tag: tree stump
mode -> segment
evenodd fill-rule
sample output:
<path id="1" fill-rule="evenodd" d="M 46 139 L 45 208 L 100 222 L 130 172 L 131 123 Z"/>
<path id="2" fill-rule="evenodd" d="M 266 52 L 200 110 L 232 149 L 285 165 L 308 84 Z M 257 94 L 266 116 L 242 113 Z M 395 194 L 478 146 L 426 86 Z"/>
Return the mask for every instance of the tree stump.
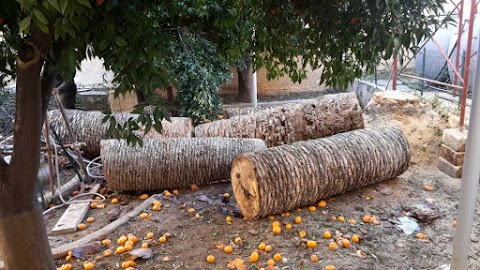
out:
<path id="1" fill-rule="evenodd" d="M 297 141 L 319 138 L 329 136 L 338 133 L 363 128 L 364 126 L 362 112 L 356 94 L 352 93 L 341 93 L 343 94 L 327 95 L 313 100 L 309 102 L 288 104 L 246 115 L 240 115 L 227 119 L 199 125 L 195 129 L 195 137 L 223 137 L 256 138 L 266 141 L 268 146 L 274 146 L 291 143 Z"/>
<path id="2" fill-rule="evenodd" d="M 66 115 L 78 142 L 84 142 L 85 146 L 80 149 L 88 156 L 95 157 L 100 155 L 100 141 L 106 138 L 106 134 L 109 126 L 108 123 L 102 124 L 102 121 L 105 116 L 101 111 L 66 110 Z M 190 118 L 184 117 L 171 117 L 171 122 L 162 119 L 162 134 L 158 133 L 152 128 L 148 134 L 144 134 L 141 129 L 138 135 L 148 138 L 173 138 L 192 137 L 194 129 Z M 64 143 L 73 143 L 72 139 L 69 135 L 60 111 L 56 110 L 52 110 L 48 112 L 49 122 L 60 137 Z M 123 123 L 131 117 L 136 119 L 139 115 L 127 113 L 118 113 L 114 115 L 118 123 Z"/>
<path id="3" fill-rule="evenodd" d="M 124 140 L 102 140 L 101 145 L 101 153 L 103 165 L 103 171 L 109 188 L 119 191 L 135 190 L 142 191 L 149 191 L 165 189 L 174 189 L 188 187 L 194 184 L 201 186 L 224 180 L 229 180 L 231 165 L 235 156 L 241 153 L 251 152 L 268 148 L 265 142 L 257 139 L 213 138 L 169 138 L 167 139 L 144 139 L 144 147 L 136 147 L 128 146 Z"/>
<path id="4" fill-rule="evenodd" d="M 407 170 L 411 155 L 408 142 L 401 130 L 390 127 L 365 129 L 348 132 L 321 139 L 299 142 L 289 145 L 275 147 L 253 153 L 242 154 L 236 157 L 232 165 L 231 178 L 234 194 L 244 216 L 248 218 L 256 218 L 281 213 L 285 211 L 316 203 L 318 200 L 393 178 L 401 174 Z"/>

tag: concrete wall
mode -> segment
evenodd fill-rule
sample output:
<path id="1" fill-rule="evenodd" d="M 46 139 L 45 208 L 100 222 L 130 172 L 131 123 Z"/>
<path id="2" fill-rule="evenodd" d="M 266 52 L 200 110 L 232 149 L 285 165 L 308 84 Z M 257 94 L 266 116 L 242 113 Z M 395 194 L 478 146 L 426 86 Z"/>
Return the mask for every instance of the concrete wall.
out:
<path id="1" fill-rule="evenodd" d="M 385 89 L 384 88 L 368 82 L 357 79 L 348 87 L 347 91 L 356 93 L 358 99 L 361 107 L 365 108 L 375 92 L 381 91 L 385 91 Z"/>

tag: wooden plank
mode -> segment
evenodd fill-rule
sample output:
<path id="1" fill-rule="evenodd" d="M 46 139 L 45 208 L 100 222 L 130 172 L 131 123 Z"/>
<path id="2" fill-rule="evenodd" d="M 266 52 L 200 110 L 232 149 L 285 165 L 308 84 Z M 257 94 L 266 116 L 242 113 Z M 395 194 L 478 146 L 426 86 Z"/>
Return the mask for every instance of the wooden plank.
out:
<path id="1" fill-rule="evenodd" d="M 63 234 L 68 233 L 75 232 L 78 226 L 84 218 L 90 207 L 90 203 L 87 202 L 83 203 L 78 203 L 70 204 L 52 230 L 52 234 Z M 100 189 L 100 184 L 95 184 L 89 192 L 96 192 Z M 81 198 L 81 199 L 85 200 L 94 197 L 92 196 L 86 196 Z"/>

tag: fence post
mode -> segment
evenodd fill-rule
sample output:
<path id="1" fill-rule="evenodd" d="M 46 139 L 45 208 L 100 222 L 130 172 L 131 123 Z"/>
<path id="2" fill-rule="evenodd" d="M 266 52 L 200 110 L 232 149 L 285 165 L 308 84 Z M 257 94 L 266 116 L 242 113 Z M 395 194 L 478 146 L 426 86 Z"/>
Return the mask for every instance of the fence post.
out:
<path id="1" fill-rule="evenodd" d="M 393 60 L 393 75 L 392 90 L 394 90 L 394 92 L 397 88 L 397 56 L 395 56 Z"/>
<path id="2" fill-rule="evenodd" d="M 426 63 L 426 48 L 423 48 L 422 65 L 422 73 L 423 77 L 426 77 L 425 67 Z M 421 82 L 421 96 L 423 96 L 424 92 L 425 85 L 423 79 Z"/>

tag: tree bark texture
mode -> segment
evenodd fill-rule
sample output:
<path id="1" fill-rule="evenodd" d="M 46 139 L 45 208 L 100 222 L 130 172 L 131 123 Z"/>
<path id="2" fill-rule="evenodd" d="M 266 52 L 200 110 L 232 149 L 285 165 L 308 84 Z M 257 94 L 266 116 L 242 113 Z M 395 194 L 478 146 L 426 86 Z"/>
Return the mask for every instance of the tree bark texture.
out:
<path id="1" fill-rule="evenodd" d="M 66 114 L 78 142 L 84 142 L 86 145 L 81 150 L 88 156 L 100 156 L 100 140 L 106 139 L 106 135 L 109 125 L 108 123 L 102 124 L 102 119 L 106 116 L 102 112 L 96 111 L 66 110 Z M 162 120 L 162 134 L 158 133 L 152 128 L 147 135 L 138 134 L 147 138 L 180 137 L 192 137 L 194 129 L 190 118 L 184 117 L 172 117 L 170 122 L 166 120 Z M 69 135 L 60 111 L 56 110 L 48 111 L 49 121 L 64 143 L 74 143 Z M 132 116 L 135 120 L 139 115 L 127 113 L 119 113 L 114 115 L 118 123 L 122 123 Z"/>
<path id="2" fill-rule="evenodd" d="M 195 184 L 199 186 L 204 186 L 216 182 L 229 179 L 231 164 L 237 154 L 266 149 L 266 143 L 257 139 L 200 138 L 168 138 L 166 139 L 145 139 L 142 148 L 127 146 L 126 141 L 112 140 L 103 140 L 101 144 L 101 152 L 104 174 L 109 188 L 114 190 L 121 191 L 135 190 L 142 191 L 183 188 Z"/>
<path id="3" fill-rule="evenodd" d="M 245 68 L 243 69 L 238 68 L 238 101 L 250 103 L 251 101 L 252 73 L 252 69 L 250 61 L 245 62 Z"/>
<path id="4" fill-rule="evenodd" d="M 248 218 L 256 218 L 281 213 L 295 208 L 314 204 L 318 200 L 393 178 L 401 174 L 407 170 L 411 155 L 408 141 L 399 129 L 387 127 L 357 130 L 343 133 L 321 139 L 299 142 L 289 145 L 275 147 L 262 151 L 238 155 L 232 163 L 231 180 L 235 197 L 244 216 Z"/>
<path id="5" fill-rule="evenodd" d="M 266 141 L 269 147 L 292 143 L 292 142 L 329 136 L 338 133 L 363 128 L 364 126 L 362 111 L 355 93 L 341 93 L 343 94 L 328 95 L 315 99 L 310 102 L 289 104 L 257 112 L 252 114 L 235 116 L 231 118 L 212 122 L 200 125 L 195 128 L 195 137 L 225 137 L 256 138 L 261 139 Z"/>
<path id="6" fill-rule="evenodd" d="M 31 37 L 32 43 L 24 44 L 18 51 L 16 67 L 17 76 L 16 81 L 16 106 L 14 130 L 14 146 L 11 161 L 8 165 L 0 157 L 0 252 L 4 261 L 6 269 L 25 270 L 29 269 L 50 270 L 55 268 L 49 245 L 42 212 L 35 193 L 35 182 L 39 166 L 40 148 L 40 138 L 42 126 L 42 116 L 46 110 L 44 103 L 51 93 L 52 85 L 47 83 L 49 79 L 41 80 L 40 72 L 44 63 L 40 55 L 45 52 L 44 47 L 35 45 L 32 40 L 49 40 L 38 32 L 34 32 Z"/>

